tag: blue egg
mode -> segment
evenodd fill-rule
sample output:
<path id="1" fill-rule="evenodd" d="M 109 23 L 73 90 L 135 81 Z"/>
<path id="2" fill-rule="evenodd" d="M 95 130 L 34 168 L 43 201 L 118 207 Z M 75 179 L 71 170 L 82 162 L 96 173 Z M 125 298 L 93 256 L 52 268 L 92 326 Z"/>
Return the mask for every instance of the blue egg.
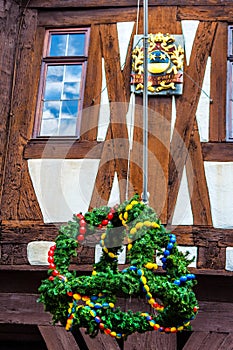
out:
<path id="1" fill-rule="evenodd" d="M 169 250 L 171 250 L 173 247 L 174 246 L 173 243 L 168 243 L 167 248 Z"/>
<path id="2" fill-rule="evenodd" d="M 176 241 L 176 237 L 174 236 L 173 235 L 170 239 L 171 244 L 172 243 L 175 243 Z"/>
<path id="3" fill-rule="evenodd" d="M 169 250 L 165 250 L 164 253 L 164 255 L 165 257 L 170 255 L 170 251 Z"/>
<path id="4" fill-rule="evenodd" d="M 179 286 L 180 284 L 180 280 L 175 280 L 174 283 L 175 285 Z"/>
<path id="5" fill-rule="evenodd" d="M 185 276 L 181 276 L 180 279 L 181 282 L 186 282 L 187 281 L 187 277 Z"/>
<path id="6" fill-rule="evenodd" d="M 130 265 L 129 270 L 136 271 L 137 269 L 137 267 L 135 266 L 131 266 Z"/>

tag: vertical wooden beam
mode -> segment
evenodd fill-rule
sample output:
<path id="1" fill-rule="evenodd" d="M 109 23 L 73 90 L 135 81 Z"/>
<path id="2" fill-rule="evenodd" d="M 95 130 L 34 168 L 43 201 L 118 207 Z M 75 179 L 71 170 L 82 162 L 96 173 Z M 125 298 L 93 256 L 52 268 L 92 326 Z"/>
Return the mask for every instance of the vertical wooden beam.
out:
<path id="1" fill-rule="evenodd" d="M 9 114 L 11 101 L 12 85 L 12 78 L 14 66 L 15 52 L 17 33 L 18 29 L 18 25 L 17 21 L 20 11 L 19 5 L 12 1 L 7 1 L 1 4 L 0 15 L 1 19 L 0 24 L 0 85 L 1 92 L 0 116 L 0 202 L 2 195 L 4 178 L 6 167 L 6 161 L 7 151 L 9 139 L 9 129 L 13 118 Z"/>
<path id="2" fill-rule="evenodd" d="M 91 28 L 90 40 L 87 67 L 83 107 L 81 123 L 80 140 L 87 140 L 92 141 L 97 139 L 98 125 L 99 113 L 99 109 L 101 97 L 102 77 L 102 60 L 100 40 L 99 25 L 92 25 Z"/>
<path id="3" fill-rule="evenodd" d="M 170 147 L 171 118 L 172 110 L 172 101 L 171 97 L 157 96 L 149 98 L 148 105 L 149 109 L 148 118 L 148 148 L 148 190 L 150 194 L 149 203 L 155 210 L 159 216 L 162 222 L 166 223 L 167 219 L 167 204 L 168 182 L 168 170 Z M 140 155 L 143 146 L 142 135 L 142 110 L 138 107 L 142 105 L 142 97 L 136 96 L 136 103 L 135 124 L 134 133 L 134 139 L 133 148 L 130 157 L 131 162 L 130 173 L 130 180 L 131 188 L 140 195 L 142 191 L 142 156 Z M 149 31 L 153 33 L 161 32 L 164 33 L 181 34 L 181 29 L 180 22 L 176 21 L 177 6 L 166 7 L 154 7 L 149 8 Z M 143 22 L 142 13 L 140 13 L 139 33 L 143 33 Z"/>
<path id="4" fill-rule="evenodd" d="M 227 44 L 227 23 L 219 22 L 217 28 L 215 37 L 213 43 L 211 54 L 211 76 L 210 95 L 213 101 L 213 102 L 210 106 L 209 136 L 209 141 L 216 142 L 220 142 L 225 141 L 226 137 L 226 85 L 227 87 L 226 79 L 227 71 L 226 73 L 227 65 L 226 67 Z"/>
<path id="5" fill-rule="evenodd" d="M 191 204 L 193 216 L 193 225 L 212 225 L 212 219 L 211 212 L 209 194 L 205 174 L 204 165 L 201 146 L 199 134 L 198 129 L 197 121 L 195 119 L 193 130 L 191 134 L 188 154 L 190 154 L 186 163 L 186 170 L 188 182 L 190 198 L 191 198 Z"/>
<path id="6" fill-rule="evenodd" d="M 168 204 L 168 217 L 170 223 L 173 216 L 183 170 L 188 154 L 189 144 L 197 107 L 201 91 L 199 86 L 202 86 L 207 59 L 211 50 L 216 28 L 216 22 L 200 22 L 197 31 L 194 43 L 189 67 L 186 67 L 187 74 L 185 78 L 184 90 L 183 95 L 177 99 L 176 112 L 177 116 L 171 144 L 169 168 L 169 181 Z"/>
<path id="7" fill-rule="evenodd" d="M 56 326 L 41 326 L 39 325 L 38 327 L 41 334 L 45 342 L 48 349 L 49 350 L 65 350 L 69 349 L 76 350 L 81 350 L 81 349 L 76 342 L 71 332 L 67 332 L 64 327 Z"/>
<path id="8" fill-rule="evenodd" d="M 27 10 L 24 17 L 24 23 L 20 35 L 20 43 L 19 55 L 17 58 L 16 83 L 14 93 L 14 99 L 13 110 L 14 116 L 12 121 L 9 139 L 9 145 L 7 161 L 6 175 L 3 192 L 2 217 L 6 219 L 35 220 L 42 220 L 42 216 L 30 178 L 28 171 L 27 163 L 23 158 L 23 149 L 29 138 L 30 140 L 34 119 L 31 112 L 33 98 L 31 94 L 37 77 L 34 78 L 33 64 L 33 55 L 32 53 L 35 48 L 35 39 L 37 24 L 37 12 L 33 10 Z"/>

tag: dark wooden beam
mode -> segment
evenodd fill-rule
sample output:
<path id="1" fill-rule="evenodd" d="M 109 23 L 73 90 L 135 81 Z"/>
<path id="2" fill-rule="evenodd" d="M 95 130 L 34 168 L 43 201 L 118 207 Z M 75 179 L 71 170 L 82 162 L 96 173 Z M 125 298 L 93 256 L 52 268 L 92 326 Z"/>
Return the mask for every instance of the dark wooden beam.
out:
<path id="1" fill-rule="evenodd" d="M 233 160 L 233 143 L 229 142 L 230 143 L 222 142 L 224 143 L 216 142 L 206 142 L 208 143 L 203 142 L 202 145 L 202 149 L 203 157 L 204 161 L 226 162 L 232 162 Z"/>
<path id="2" fill-rule="evenodd" d="M 103 0 L 97 1 L 99 0 L 80 0 L 78 3 L 74 0 L 66 0 L 64 3 L 64 0 L 31 0 L 28 6 L 33 8 L 58 8 L 56 7 L 65 8 L 71 7 L 76 8 L 88 8 L 86 7 L 92 8 L 103 7 L 101 8 L 108 7 L 123 7 L 136 6 L 135 0 Z M 222 0 L 176 0 L 175 2 L 172 0 L 150 0 L 150 6 L 185 6 L 185 5 L 189 6 L 193 5 L 194 6 L 214 6 L 223 5 Z M 233 4 L 231 0 L 224 0 L 224 6 Z M 27 0 L 24 0 L 25 5 L 26 4 Z"/>
<path id="3" fill-rule="evenodd" d="M 73 139 L 54 139 L 50 138 L 45 140 L 37 139 L 33 139 L 28 142 L 24 149 L 24 159 L 41 159 L 45 158 L 54 159 L 81 159 L 85 158 L 92 159 L 97 159 L 101 157 L 101 155 L 103 144 L 102 142 L 92 141 L 81 141 Z"/>
<path id="4" fill-rule="evenodd" d="M 187 73 L 193 80 L 187 79 L 184 88 L 183 95 L 177 99 L 176 112 L 177 117 L 171 142 L 169 169 L 169 180 L 168 203 L 168 219 L 170 223 L 172 221 L 183 171 L 188 155 L 188 150 L 190 142 L 190 139 L 193 128 L 196 112 L 201 91 L 198 86 L 202 86 L 207 60 L 209 56 L 217 25 L 216 22 L 200 22 L 196 34 L 193 47 L 193 54 L 192 54 L 189 67 L 186 67 Z"/>
<path id="5" fill-rule="evenodd" d="M 36 222 L 25 221 L 20 223 L 12 221 L 3 221 L 1 227 L 1 244 L 26 244 L 31 241 L 42 240 L 53 241 L 56 237 L 58 233 L 59 227 L 62 223 L 52 224 L 39 224 Z M 219 247 L 233 246 L 233 229 L 227 229 L 215 228 L 211 226 L 200 225 L 188 226 L 167 226 L 167 228 L 176 234 L 177 238 L 178 244 L 186 246 L 208 246 L 208 242 L 217 242 Z"/>
<path id="6" fill-rule="evenodd" d="M 226 140 L 226 90 L 227 84 L 226 80 L 227 76 L 227 66 L 226 62 L 227 46 L 227 37 L 228 23 L 223 23 L 219 22 L 217 27 L 216 34 L 213 43 L 211 54 L 211 65 L 210 80 L 211 78 L 210 87 L 210 95 L 212 102 L 210 105 L 209 130 L 209 140 L 212 142 L 221 142 Z"/>
<path id="7" fill-rule="evenodd" d="M 58 326 L 43 326 L 39 325 L 38 327 L 41 334 L 46 344 L 48 350 L 65 350 L 69 349 L 76 350 L 81 350 L 71 332 L 67 332 L 64 327 Z"/>
<path id="8" fill-rule="evenodd" d="M 186 169 L 188 184 L 189 192 L 191 200 L 191 204 L 193 216 L 193 225 L 208 225 L 212 226 L 212 220 L 209 194 L 207 186 L 202 153 L 199 133 L 196 118 L 195 120 L 193 130 L 191 134 L 187 160 L 186 165 Z"/>
<path id="9" fill-rule="evenodd" d="M 224 5 L 211 7 L 212 6 L 184 6 L 178 7 L 177 16 L 178 20 L 192 20 L 207 21 L 211 22 L 218 21 L 230 21 L 233 15 L 233 7 L 232 2 L 227 5 L 226 7 L 224 2 Z"/>

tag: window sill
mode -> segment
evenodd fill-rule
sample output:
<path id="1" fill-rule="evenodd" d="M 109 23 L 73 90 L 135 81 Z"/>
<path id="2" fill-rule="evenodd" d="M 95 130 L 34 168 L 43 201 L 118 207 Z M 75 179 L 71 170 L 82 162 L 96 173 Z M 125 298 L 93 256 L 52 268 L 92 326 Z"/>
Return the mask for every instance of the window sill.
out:
<path id="1" fill-rule="evenodd" d="M 24 159 L 40 159 L 44 158 L 55 159 L 81 159 L 85 158 L 92 159 L 100 159 L 102 151 L 103 146 L 103 142 L 93 141 L 81 141 L 74 138 L 40 138 L 36 139 L 33 139 L 28 142 L 24 149 L 24 153 L 23 155 Z"/>

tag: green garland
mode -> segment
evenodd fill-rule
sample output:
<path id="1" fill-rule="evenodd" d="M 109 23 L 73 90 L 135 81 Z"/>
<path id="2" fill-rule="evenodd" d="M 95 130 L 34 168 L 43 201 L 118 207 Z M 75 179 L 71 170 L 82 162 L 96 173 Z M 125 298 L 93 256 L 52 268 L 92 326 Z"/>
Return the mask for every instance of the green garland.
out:
<path id="1" fill-rule="evenodd" d="M 154 330 L 169 333 L 190 329 L 190 320 L 194 319 L 198 310 L 196 297 L 192 289 L 196 282 L 195 275 L 189 273 L 187 267 L 191 261 L 177 249 L 176 236 L 166 230 L 157 217 L 153 209 L 141 202 L 139 196 L 135 195 L 132 199 L 112 208 L 106 207 L 97 208 L 83 216 L 81 213 L 74 216 L 73 221 L 69 221 L 67 225 L 60 228 L 55 245 L 51 247 L 48 254 L 49 268 L 49 278 L 43 281 L 39 289 L 40 295 L 39 301 L 43 303 L 46 311 L 52 313 L 54 323 L 59 322 L 69 330 L 78 327 L 84 327 L 90 336 L 95 336 L 99 331 L 109 334 L 113 337 L 126 339 L 128 335 L 137 332 L 141 333 Z M 93 271 L 91 276 L 76 276 L 76 272 L 69 270 L 71 256 L 77 256 L 77 247 L 92 235 L 98 233 L 101 237 L 100 243 L 102 247 L 103 253 L 99 262 L 93 265 Z M 117 305 L 117 296 L 128 297 L 140 297 L 147 301 L 150 307 L 150 312 L 133 312 L 129 310 L 125 312 Z M 118 256 L 123 243 L 127 244 L 127 257 L 128 267 L 121 272 L 118 268 Z M 158 267 L 156 263 L 156 255 L 160 256 L 165 273 L 156 274 L 155 271 Z"/>

